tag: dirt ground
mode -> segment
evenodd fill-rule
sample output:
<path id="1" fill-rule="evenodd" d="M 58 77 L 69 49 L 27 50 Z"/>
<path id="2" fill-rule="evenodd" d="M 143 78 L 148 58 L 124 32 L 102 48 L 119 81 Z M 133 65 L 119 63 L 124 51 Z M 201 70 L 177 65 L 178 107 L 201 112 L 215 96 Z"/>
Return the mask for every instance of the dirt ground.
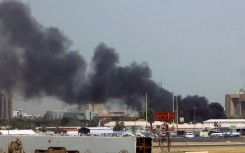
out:
<path id="1" fill-rule="evenodd" d="M 171 148 L 170 149 L 170 153 L 177 153 L 194 152 L 198 152 L 217 153 L 245 153 L 245 142 L 231 142 L 227 141 L 229 142 L 202 142 L 196 143 L 198 142 L 186 143 L 173 143 Z M 163 153 L 163 152 L 160 148 L 156 147 L 155 147 L 152 149 L 152 153 Z M 184 146 L 182 147 L 176 147 L 180 145 Z M 156 144 L 152 144 L 156 146 L 158 145 Z M 237 145 L 242 145 L 240 146 L 235 146 Z M 209 145 L 210 146 L 205 146 L 205 145 Z"/>

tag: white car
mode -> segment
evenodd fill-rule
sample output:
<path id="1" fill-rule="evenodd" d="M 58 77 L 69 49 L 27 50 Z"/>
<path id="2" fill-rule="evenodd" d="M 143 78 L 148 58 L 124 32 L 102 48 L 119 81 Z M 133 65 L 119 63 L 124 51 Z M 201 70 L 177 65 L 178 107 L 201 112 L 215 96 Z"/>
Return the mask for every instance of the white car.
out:
<path id="1" fill-rule="evenodd" d="M 122 136 L 125 137 L 134 137 L 136 136 L 132 133 L 123 133 Z"/>
<path id="2" fill-rule="evenodd" d="M 241 136 L 240 132 L 232 132 L 227 136 L 232 137 L 240 137 Z"/>
<path id="3" fill-rule="evenodd" d="M 221 137 L 219 138 L 224 137 L 224 134 L 220 132 L 214 132 L 210 134 L 211 139 L 213 137 Z"/>
<path id="4" fill-rule="evenodd" d="M 186 138 L 191 138 L 195 137 L 194 134 L 195 133 L 187 133 L 183 136 Z"/>
<path id="5" fill-rule="evenodd" d="M 146 136 L 141 133 L 136 133 L 136 137 L 144 137 Z"/>

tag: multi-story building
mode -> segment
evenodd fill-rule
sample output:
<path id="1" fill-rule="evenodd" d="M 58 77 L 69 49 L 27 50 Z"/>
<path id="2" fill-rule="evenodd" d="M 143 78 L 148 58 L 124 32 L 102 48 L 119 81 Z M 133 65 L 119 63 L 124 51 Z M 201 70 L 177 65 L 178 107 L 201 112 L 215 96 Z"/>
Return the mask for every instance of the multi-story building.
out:
<path id="1" fill-rule="evenodd" d="M 46 111 L 46 112 L 44 116 L 46 119 L 53 120 L 62 119 L 66 111 L 67 113 L 67 110 L 52 110 L 50 111 Z"/>
<path id="2" fill-rule="evenodd" d="M 245 117 L 245 89 L 240 89 L 240 91 L 236 93 L 230 94 L 226 94 L 225 97 L 225 110 L 227 117 Z"/>
<path id="3" fill-rule="evenodd" d="M 92 112 L 88 110 L 68 110 L 70 111 L 66 110 L 50 110 L 52 111 L 47 111 L 44 116 L 46 119 L 53 120 L 62 119 L 64 117 L 74 117 L 80 120 L 92 120 L 95 115 L 96 117 L 96 113 Z"/>
<path id="4" fill-rule="evenodd" d="M 12 101 L 12 94 L 8 91 L 1 91 L 0 94 L 0 119 L 8 119 L 12 118 L 12 104 L 13 106 Z"/>
<path id="5" fill-rule="evenodd" d="M 11 117 L 16 118 L 23 118 L 34 119 L 41 118 L 41 115 L 37 114 L 28 114 L 23 111 L 23 109 L 19 108 L 21 109 L 14 110 L 13 112 L 13 116 Z"/>
<path id="6" fill-rule="evenodd" d="M 89 103 L 85 104 L 81 104 L 80 107 L 81 110 L 88 110 L 92 112 L 95 112 L 97 114 L 103 114 L 108 113 L 108 111 L 105 105 L 106 104 L 100 103 Z"/>

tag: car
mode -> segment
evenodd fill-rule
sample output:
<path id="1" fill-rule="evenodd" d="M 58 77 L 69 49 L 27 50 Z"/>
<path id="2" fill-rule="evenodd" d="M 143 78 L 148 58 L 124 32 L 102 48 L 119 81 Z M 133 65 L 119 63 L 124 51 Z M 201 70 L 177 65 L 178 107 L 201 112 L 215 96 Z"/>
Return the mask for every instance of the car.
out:
<path id="1" fill-rule="evenodd" d="M 136 133 L 136 137 L 145 137 L 145 135 L 141 133 Z"/>
<path id="2" fill-rule="evenodd" d="M 177 132 L 171 132 L 171 136 L 173 137 L 177 137 L 177 135 L 178 137 Z"/>
<path id="3" fill-rule="evenodd" d="M 232 132 L 227 136 L 232 137 L 240 137 L 241 136 L 240 132 Z"/>
<path id="4" fill-rule="evenodd" d="M 136 136 L 132 133 L 123 133 L 122 136 L 125 137 L 134 137 Z"/>
<path id="5" fill-rule="evenodd" d="M 185 133 L 184 137 L 187 138 L 191 138 L 195 137 L 194 133 L 188 133 L 190 132 L 186 133 Z"/>
<path id="6" fill-rule="evenodd" d="M 220 138 L 225 136 L 224 133 L 220 132 L 212 132 L 210 135 L 211 138 L 215 137 L 219 137 Z"/>

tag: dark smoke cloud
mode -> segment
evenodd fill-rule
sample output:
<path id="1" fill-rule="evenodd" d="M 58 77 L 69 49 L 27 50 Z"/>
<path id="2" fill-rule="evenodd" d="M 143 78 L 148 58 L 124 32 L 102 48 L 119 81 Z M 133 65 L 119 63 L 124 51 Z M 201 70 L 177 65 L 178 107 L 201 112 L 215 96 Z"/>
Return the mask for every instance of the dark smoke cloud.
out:
<path id="1" fill-rule="evenodd" d="M 179 97 L 178 99 L 179 103 L 179 117 L 184 117 L 185 122 L 194 122 L 194 115 L 196 124 L 197 122 L 199 123 L 209 119 L 222 119 L 226 118 L 226 116 L 224 110 L 224 109 L 221 104 L 217 103 L 217 102 L 208 104 L 210 103 L 209 102 L 207 99 L 208 98 L 197 96 L 199 95 L 191 96 L 190 95 L 183 98 Z"/>
<path id="2" fill-rule="evenodd" d="M 1 63 L 0 68 L 0 74 L 4 74 L 0 81 L 1 89 L 6 89 L 10 90 L 18 84 L 27 99 L 28 98 L 45 95 L 54 95 L 66 101 L 73 101 L 76 100 L 70 97 L 74 97 L 74 87 L 79 73 L 84 71 L 86 67 L 86 63 L 77 51 L 70 51 L 68 50 L 70 42 L 57 28 L 45 28 L 38 24 L 38 22 L 30 16 L 29 8 L 20 2 L 14 1 L 3 1 L 0 6 L 0 18 L 1 44 L 0 59 Z"/>
<path id="3" fill-rule="evenodd" d="M 160 87 L 151 79 L 151 71 L 146 63 L 140 64 L 134 62 L 130 65 L 125 67 L 119 66 L 119 56 L 113 48 L 108 47 L 104 44 L 99 44 L 95 50 L 92 60 L 92 73 L 85 75 L 87 65 L 82 56 L 76 51 L 70 51 L 69 48 L 71 43 L 59 29 L 53 27 L 49 28 L 44 27 L 37 22 L 30 14 L 30 9 L 23 3 L 16 1 L 5 1 L 0 4 L 0 84 L 0 89 L 6 89 L 10 90 L 17 89 L 21 90 L 26 98 L 46 96 L 54 96 L 68 103 L 104 102 L 112 98 L 117 98 L 122 100 L 126 103 L 128 107 L 139 110 L 144 107 L 145 95 L 147 92 L 149 100 L 149 106 L 157 111 L 171 111 L 172 103 L 172 98 L 171 93 Z"/>
<path id="4" fill-rule="evenodd" d="M 151 71 L 146 63 L 140 64 L 140 65 L 134 62 L 129 66 L 122 67 L 118 65 L 119 60 L 119 56 L 113 48 L 108 48 L 105 44 L 101 44 L 95 49 L 95 53 L 92 60 L 94 73 L 91 76 L 90 82 L 88 82 L 87 87 L 83 89 L 87 91 L 82 90 L 80 94 L 80 99 L 87 101 L 95 101 L 95 102 L 108 100 L 106 99 L 111 98 L 119 98 L 123 100 L 129 106 L 136 109 L 140 109 L 144 106 L 145 96 L 147 92 L 149 99 L 149 107 L 153 108 L 157 111 L 170 111 L 172 105 L 171 98 L 171 94 L 167 91 L 157 85 L 154 81 L 150 80 L 151 76 Z"/>

